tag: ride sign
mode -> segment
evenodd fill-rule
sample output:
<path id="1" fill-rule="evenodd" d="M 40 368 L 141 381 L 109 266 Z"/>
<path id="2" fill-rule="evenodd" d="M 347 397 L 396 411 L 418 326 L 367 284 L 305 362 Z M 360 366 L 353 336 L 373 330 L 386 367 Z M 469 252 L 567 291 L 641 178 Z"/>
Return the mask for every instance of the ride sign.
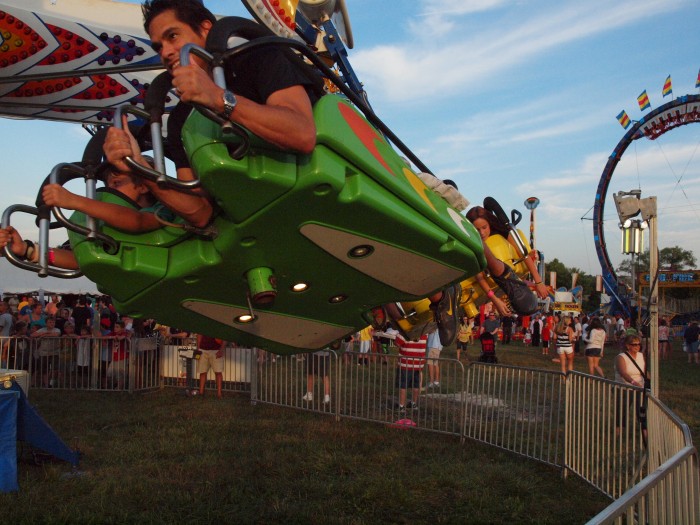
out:
<path id="1" fill-rule="evenodd" d="M 677 271 L 669 270 L 667 271 L 660 271 L 658 274 L 658 285 L 661 287 L 700 287 L 700 270 L 695 270 Z M 642 286 L 649 286 L 650 280 L 649 272 L 644 272 L 639 275 L 639 284 Z"/>

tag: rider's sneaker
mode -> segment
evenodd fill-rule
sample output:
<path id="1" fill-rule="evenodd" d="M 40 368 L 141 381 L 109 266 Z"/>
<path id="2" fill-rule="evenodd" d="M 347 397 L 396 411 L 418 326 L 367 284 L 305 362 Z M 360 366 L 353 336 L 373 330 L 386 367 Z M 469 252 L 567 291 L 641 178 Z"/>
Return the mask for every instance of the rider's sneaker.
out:
<path id="1" fill-rule="evenodd" d="M 457 332 L 458 324 L 458 309 L 461 292 L 461 287 L 458 285 L 454 285 L 442 291 L 442 298 L 436 303 L 431 303 L 430 308 L 432 309 L 437 326 L 441 344 L 444 346 L 448 346 L 453 343 Z"/>
<path id="2" fill-rule="evenodd" d="M 502 275 L 496 276 L 492 274 L 492 278 L 501 289 L 508 297 L 510 304 L 517 313 L 523 315 L 530 315 L 539 309 L 537 295 L 513 272 L 509 266 L 504 264 L 505 270 Z"/>

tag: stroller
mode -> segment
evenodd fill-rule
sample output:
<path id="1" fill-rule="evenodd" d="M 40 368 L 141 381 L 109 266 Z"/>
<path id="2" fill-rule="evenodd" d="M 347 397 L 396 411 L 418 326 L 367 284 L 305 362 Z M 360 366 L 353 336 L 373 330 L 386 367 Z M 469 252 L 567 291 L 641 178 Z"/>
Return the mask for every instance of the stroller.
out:
<path id="1" fill-rule="evenodd" d="M 490 363 L 498 363 L 495 351 L 495 341 L 494 337 L 491 333 L 485 332 L 480 336 L 481 346 L 481 353 L 479 357 L 479 362 Z"/>

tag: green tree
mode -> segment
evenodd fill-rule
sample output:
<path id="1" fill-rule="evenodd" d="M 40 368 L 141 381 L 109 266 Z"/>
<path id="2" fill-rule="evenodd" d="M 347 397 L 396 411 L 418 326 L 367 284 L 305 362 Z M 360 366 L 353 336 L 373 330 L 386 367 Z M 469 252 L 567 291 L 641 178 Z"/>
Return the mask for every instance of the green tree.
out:
<path id="1" fill-rule="evenodd" d="M 678 246 L 662 248 L 659 252 L 659 269 L 677 271 L 695 269 L 697 265 L 697 261 L 692 251 L 684 249 Z M 626 259 L 617 267 L 617 273 L 621 280 L 629 284 L 631 283 L 632 267 L 632 257 Z M 637 275 L 641 272 L 649 272 L 650 252 L 647 250 L 635 258 L 635 274 Z M 680 288 L 678 289 L 669 289 L 665 292 L 671 297 L 681 299 L 685 299 L 698 294 L 696 290 L 688 288 Z"/>
<path id="2" fill-rule="evenodd" d="M 576 267 L 569 268 L 556 258 L 546 263 L 546 267 L 547 275 L 542 277 L 549 283 L 549 272 L 556 272 L 557 278 L 556 283 L 558 288 L 562 288 L 570 289 L 572 282 L 572 274 L 578 273 L 577 285 L 582 287 L 582 295 L 583 301 L 582 308 L 584 312 L 589 312 L 595 310 L 599 307 L 600 294 L 595 293 L 595 276 L 590 275 Z"/>
<path id="3" fill-rule="evenodd" d="M 659 268 L 663 270 L 684 270 L 693 269 L 697 266 L 697 261 L 692 251 L 684 249 L 678 246 L 662 248 L 659 252 Z M 649 270 L 650 258 L 650 252 L 647 250 L 635 258 L 635 272 L 644 272 Z M 632 263 L 631 258 L 624 260 L 618 267 L 617 272 L 621 275 L 631 275 Z"/>

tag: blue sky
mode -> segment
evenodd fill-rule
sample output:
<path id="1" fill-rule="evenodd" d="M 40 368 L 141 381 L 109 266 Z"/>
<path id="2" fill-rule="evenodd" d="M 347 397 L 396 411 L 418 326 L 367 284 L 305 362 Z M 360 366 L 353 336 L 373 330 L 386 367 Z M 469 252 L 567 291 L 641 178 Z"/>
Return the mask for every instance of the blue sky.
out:
<path id="1" fill-rule="evenodd" d="M 608 157 L 625 132 L 614 117 L 624 108 L 633 120 L 642 116 L 635 98 L 646 88 L 653 108 L 671 99 L 660 95 L 665 78 L 672 75 L 674 96 L 699 92 L 694 86 L 699 71 L 700 15 L 696 0 L 575 1 L 447 0 L 414 0 L 407 2 L 347 0 L 355 43 L 349 58 L 367 91 L 375 111 L 438 177 L 453 179 L 474 205 L 490 194 L 507 209 L 516 208 L 524 214 L 523 230 L 529 229 L 523 201 L 533 195 L 542 201 L 537 211 L 537 246 L 548 259 L 556 258 L 591 274 L 601 273 L 593 242 L 591 217 L 596 188 Z M 609 192 L 641 188 L 643 196 L 658 196 L 660 247 L 682 245 L 700 257 L 700 126 L 689 125 L 669 132 L 655 141 L 639 140 L 629 147 L 614 175 Z M 39 184 L 55 164 L 80 159 L 87 134 L 77 125 L 4 120 L 0 153 L 5 174 L 0 209 L 14 203 L 33 203 Z M 618 222 L 611 199 L 606 203 L 606 238 L 613 262 L 620 263 Z M 0 288 L 8 289 L 37 282 L 31 275 L 10 272 L 6 263 L 0 264 Z M 248 16 L 242 4 L 234 0 L 204 1 L 215 13 Z M 28 225 L 20 225 L 21 232 L 35 238 Z"/>

